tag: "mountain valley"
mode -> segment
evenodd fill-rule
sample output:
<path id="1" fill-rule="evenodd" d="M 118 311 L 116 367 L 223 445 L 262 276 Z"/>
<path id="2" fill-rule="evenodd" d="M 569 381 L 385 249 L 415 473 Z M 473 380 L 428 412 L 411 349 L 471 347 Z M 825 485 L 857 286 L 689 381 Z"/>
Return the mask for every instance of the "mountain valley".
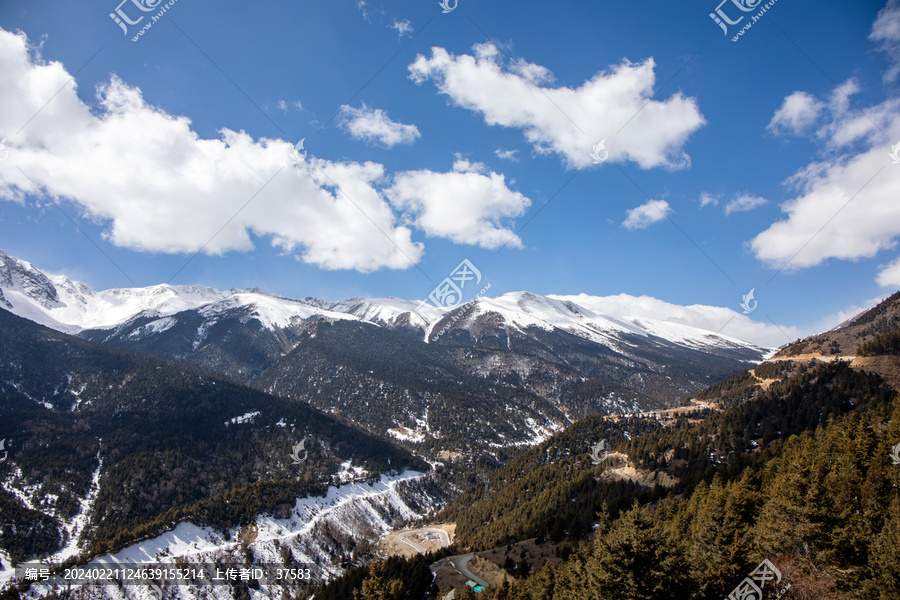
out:
<path id="1" fill-rule="evenodd" d="M 0 328 L 0 434 L 7 457 L 0 463 L 0 582 L 2 599 L 55 597 L 52 582 L 24 582 L 13 567 L 40 560 L 53 568 L 131 563 L 313 566 L 316 578 L 291 585 L 220 586 L 214 594 L 222 600 L 278 594 L 292 598 L 402 598 L 471 597 L 465 578 L 485 587 L 482 599 L 608 597 L 623 586 L 629 598 L 721 599 L 764 554 L 798 588 L 827 584 L 833 598 L 855 587 L 880 600 L 892 589 L 889 545 L 900 525 L 889 509 L 900 504 L 887 445 L 900 437 L 896 371 L 900 293 L 833 330 L 780 348 L 777 353 L 689 327 L 642 317 L 603 316 L 567 299 L 520 292 L 439 309 L 399 299 L 293 300 L 258 291 L 166 286 L 99 292 L 2 254 Z M 417 547 L 439 523 L 455 533 L 426 555 Z M 81 585 L 78 597 L 121 600 L 127 590 Z M 393 541 L 414 549 L 394 556 L 382 542 L 386 534 L 411 529 L 418 533 Z M 838 563 L 828 548 L 864 548 Z M 165 598 L 186 598 L 187 588 L 163 585 Z M 807 478 L 813 470 L 836 485 L 822 487 Z"/>

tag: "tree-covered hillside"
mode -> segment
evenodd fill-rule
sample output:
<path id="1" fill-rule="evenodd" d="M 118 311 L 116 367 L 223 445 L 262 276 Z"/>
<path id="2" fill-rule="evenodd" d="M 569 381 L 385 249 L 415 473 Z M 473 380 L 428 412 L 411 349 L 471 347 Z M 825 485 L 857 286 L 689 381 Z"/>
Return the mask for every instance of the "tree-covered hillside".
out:
<path id="1" fill-rule="evenodd" d="M 900 400 L 895 399 L 837 418 L 785 441 L 768 460 L 745 468 L 739 477 L 730 479 L 716 475 L 711 482 L 699 484 L 687 498 L 670 497 L 649 507 L 636 505 L 616 519 L 601 519 L 593 542 L 584 544 L 558 568 L 546 568 L 508 588 L 491 590 L 479 597 L 489 600 L 648 599 L 720 600 L 739 584 L 765 557 L 772 561 L 791 586 L 784 599 L 854 599 L 893 600 L 900 597 L 900 465 L 892 464 L 888 452 L 900 439 Z"/>
<path id="2" fill-rule="evenodd" d="M 765 558 L 781 569 L 786 599 L 897 600 L 900 588 L 900 465 L 892 464 L 891 450 L 900 440 L 900 396 L 876 376 L 838 362 L 798 368 L 765 367 L 776 380 L 765 390 L 747 373 L 730 378 L 703 394 L 720 398 L 725 409 L 693 423 L 683 418 L 664 428 L 655 421 L 586 419 L 530 450 L 491 475 L 487 499 L 478 484 L 452 503 L 443 516 L 457 519 L 457 544 L 475 552 L 534 536 L 567 537 L 576 550 L 563 561 L 477 595 L 488 600 L 722 600 Z M 607 439 L 611 448 L 627 454 L 632 473 L 663 474 L 675 479 L 671 488 L 638 486 L 609 472 L 618 465 L 595 464 L 590 451 L 598 439 Z M 380 596 L 356 589 L 358 599 L 426 596 Z M 465 589 L 456 598 L 472 597 Z"/>
<path id="3" fill-rule="evenodd" d="M 221 378 L 195 372 L 171 361 L 113 350 L 55 332 L 0 310 L 0 351 L 5 360 L 0 365 L 0 439 L 4 439 L 8 458 L 0 464 L 0 546 L 14 562 L 51 555 L 69 541 L 62 525 L 78 513 L 96 472 L 100 485 L 80 541 L 88 556 L 110 551 L 134 540 L 168 529 L 184 519 L 222 529 L 249 524 L 259 513 L 276 513 L 294 505 L 296 498 L 324 491 L 346 460 L 374 475 L 411 468 L 426 472 L 427 464 L 387 442 L 358 430 L 299 402 L 280 399 Z M 303 441 L 305 459 L 297 464 L 291 459 L 292 448 Z"/>

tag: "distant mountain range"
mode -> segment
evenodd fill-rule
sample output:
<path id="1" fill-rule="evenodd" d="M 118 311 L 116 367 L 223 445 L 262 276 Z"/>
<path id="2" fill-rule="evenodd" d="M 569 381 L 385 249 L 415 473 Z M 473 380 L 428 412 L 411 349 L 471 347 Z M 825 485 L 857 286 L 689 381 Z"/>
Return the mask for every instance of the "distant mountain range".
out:
<path id="1" fill-rule="evenodd" d="M 538 441 L 587 414 L 632 413 L 669 405 L 763 358 L 769 350 L 733 338 L 687 325 L 639 316 L 612 316 L 598 313 L 599 300 L 588 296 L 551 297 L 525 292 L 514 292 L 444 308 L 396 298 L 358 298 L 332 302 L 315 298 L 291 299 L 257 290 L 219 290 L 197 285 L 112 289 L 99 292 L 66 277 L 44 273 L 27 262 L 0 252 L 0 305 L 22 317 L 66 333 L 116 348 L 176 358 L 277 395 L 305 402 L 340 415 L 378 433 L 429 448 L 468 451 L 478 448 L 507 448 Z"/>
<path id="2" fill-rule="evenodd" d="M 372 323 L 390 329 L 406 329 L 417 332 L 427 343 L 438 333 L 457 307 L 436 307 L 428 303 L 394 298 L 355 298 L 332 302 L 310 297 L 298 300 L 267 293 L 257 288 L 221 290 L 198 285 L 184 286 L 159 285 L 142 288 L 116 288 L 98 292 L 65 276 L 47 274 L 27 262 L 0 251 L 0 304 L 16 314 L 65 333 L 77 333 L 87 330 L 128 330 L 131 337 L 149 337 L 167 330 L 177 322 L 165 318 L 187 311 L 196 311 L 210 322 L 240 313 L 246 320 L 255 319 L 268 330 L 282 329 L 312 317 Z M 480 315 L 491 313 L 501 316 L 510 327 L 521 330 L 532 327 L 563 330 L 601 344 L 615 344 L 624 334 L 658 338 L 677 344 L 698 349 L 763 349 L 741 340 L 688 325 L 639 315 L 615 316 L 603 314 L 596 307 L 600 298 L 588 296 L 542 296 L 528 292 L 512 292 L 493 298 L 479 298 L 468 304 L 466 315 L 469 326 Z M 130 328 L 134 322 L 152 318 L 144 329 Z M 466 323 L 455 322 L 454 329 L 469 328 Z"/>
<path id="3" fill-rule="evenodd" d="M 44 272 L 0 252 L 0 438 L 4 443 L 0 472 L 0 581 L 9 581 L 14 563 L 34 557 L 78 564 L 103 555 L 154 560 L 189 554 L 197 559 L 223 554 L 235 561 L 313 561 L 334 576 L 369 556 L 363 550 L 391 528 L 446 507 L 442 517 L 456 521 L 458 541 L 469 547 L 487 547 L 541 535 L 557 538 L 592 531 L 598 513 L 688 493 L 715 473 L 730 479 L 784 445 L 782 441 L 858 410 L 884 410 L 894 392 L 871 373 L 900 382 L 900 292 L 832 331 L 805 339 L 760 364 L 768 350 L 686 325 L 638 316 L 605 316 L 591 297 L 547 297 L 520 291 L 444 309 L 399 299 L 294 300 L 255 290 L 217 290 L 201 286 L 158 286 L 97 292 L 80 283 Z M 588 456 L 599 440 L 608 440 L 630 470 L 606 469 Z M 696 397 L 695 412 L 681 419 L 634 414 L 676 404 Z M 880 449 L 881 472 L 886 473 L 887 454 Z M 676 486 L 670 490 L 653 487 L 653 481 Z"/>

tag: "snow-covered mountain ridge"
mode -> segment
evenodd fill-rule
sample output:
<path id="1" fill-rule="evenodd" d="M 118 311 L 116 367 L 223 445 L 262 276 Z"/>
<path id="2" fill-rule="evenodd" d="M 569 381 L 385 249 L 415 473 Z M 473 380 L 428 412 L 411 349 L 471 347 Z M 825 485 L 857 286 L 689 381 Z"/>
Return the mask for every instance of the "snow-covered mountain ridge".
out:
<path id="1" fill-rule="evenodd" d="M 418 331 L 427 343 L 446 315 L 460 310 L 460 306 L 439 308 L 427 303 L 396 298 L 355 298 L 332 302 L 316 298 L 290 299 L 256 289 L 219 290 L 199 285 L 186 286 L 162 284 L 140 288 L 115 288 L 99 292 L 61 275 L 51 275 L 22 260 L 0 251 L 0 305 L 20 316 L 66 333 L 75 334 L 87 330 L 113 330 L 141 319 L 140 329 L 127 332 L 131 337 L 163 332 L 175 323 L 166 318 L 185 311 L 195 311 L 208 321 L 239 313 L 241 322 L 256 318 L 268 330 L 282 329 L 313 317 L 364 322 L 391 328 L 402 327 Z M 542 296 L 529 292 L 509 292 L 493 298 L 479 298 L 466 304 L 464 320 L 453 324 L 460 328 L 487 314 L 498 314 L 509 328 L 520 330 L 531 327 L 547 330 L 559 329 L 597 343 L 615 347 L 623 334 L 660 338 L 690 348 L 742 348 L 764 350 L 741 340 L 673 320 L 662 319 L 656 314 L 603 313 L 597 307 L 610 306 L 606 299 L 590 296 Z"/>

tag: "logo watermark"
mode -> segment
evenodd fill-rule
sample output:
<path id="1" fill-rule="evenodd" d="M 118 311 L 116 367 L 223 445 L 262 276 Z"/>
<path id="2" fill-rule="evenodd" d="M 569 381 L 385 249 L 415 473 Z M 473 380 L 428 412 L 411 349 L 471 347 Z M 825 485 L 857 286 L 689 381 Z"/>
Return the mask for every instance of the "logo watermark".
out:
<path id="1" fill-rule="evenodd" d="M 748 15 L 740 13 L 749 13 L 758 10 L 757 14 L 750 16 L 750 20 L 746 22 L 740 30 L 731 38 L 731 42 L 737 42 L 778 0 L 772 0 L 761 6 L 763 0 L 722 0 L 713 12 L 708 15 L 722 29 L 725 36 L 729 36 L 729 27 L 739 25 Z M 733 20 L 730 15 L 739 17 Z M 727 11 L 722 7 L 726 5 Z"/>
<path id="2" fill-rule="evenodd" d="M 606 161 L 609 156 L 609 151 L 605 148 L 606 138 L 605 138 L 592 147 L 592 151 L 590 155 L 593 160 L 593 164 L 600 164 Z"/>
<path id="3" fill-rule="evenodd" d="M 609 456 L 607 440 L 603 439 L 592 447 L 591 455 L 592 463 L 595 465 L 600 465 L 607 461 Z M 603 456 L 600 456 L 600 452 L 604 452 Z"/>
<path id="4" fill-rule="evenodd" d="M 178 0 L 170 0 L 165 4 L 161 6 L 162 0 L 122 0 L 113 12 L 109 14 L 110 18 L 122 29 L 124 35 L 129 35 L 129 26 L 134 26 L 139 24 L 148 16 L 150 20 L 146 22 L 143 26 L 131 39 L 132 42 L 137 42 L 143 34 L 153 26 Z M 132 20 L 122 7 L 129 3 L 139 11 L 143 13 L 149 13 L 154 11 L 158 11 L 155 15 L 141 15 Z M 132 12 L 134 14 L 141 14 Z"/>
<path id="5" fill-rule="evenodd" d="M 451 308 L 457 306 L 462 302 L 463 290 L 467 282 L 473 279 L 475 280 L 475 285 L 479 284 L 482 278 L 481 272 L 467 259 L 464 259 L 451 273 L 449 277 L 445 278 L 429 295 L 428 297 L 437 308 Z"/>
<path id="6" fill-rule="evenodd" d="M 774 580 L 776 585 L 780 583 L 782 578 L 782 573 L 768 559 L 764 559 L 762 563 L 729 594 L 724 600 L 763 600 L 763 589 L 768 582 Z M 777 593 L 774 598 L 776 599 L 781 598 L 792 586 L 788 584 Z"/>
<path id="7" fill-rule="evenodd" d="M 892 453 L 889 455 L 892 459 L 894 465 L 900 465 L 900 443 L 898 443 L 893 449 Z M 2 444 L 0 444 L 0 449 L 2 449 Z"/>
<path id="8" fill-rule="evenodd" d="M 892 164 L 900 164 L 900 142 L 892 147 L 892 151 L 889 155 L 892 160 Z"/>
<path id="9" fill-rule="evenodd" d="M 306 437 L 301 442 L 293 446 L 291 455 L 290 455 L 293 460 L 293 464 L 296 465 L 302 464 L 308 457 L 308 451 L 305 450 Z M 302 459 L 300 456 L 301 451 L 303 454 Z"/>
<path id="10" fill-rule="evenodd" d="M 752 288 L 748 293 L 742 296 L 742 301 L 740 305 L 743 310 L 743 314 L 750 314 L 757 308 L 758 304 L 754 297 L 755 292 L 755 288 Z"/>
<path id="11" fill-rule="evenodd" d="M 305 161 L 307 153 L 304 150 L 304 145 L 305 137 L 295 144 L 290 154 L 291 159 L 296 165 L 304 161 Z"/>
<path id="12" fill-rule="evenodd" d="M 443 14 L 449 13 L 456 9 L 458 4 L 458 0 L 454 0 L 452 6 L 450 4 L 450 0 L 442 0 L 439 4 L 443 10 Z"/>
<path id="13" fill-rule="evenodd" d="M 1 162 L 7 159 L 9 155 L 9 152 L 5 145 L 6 141 L 6 138 L 3 138 L 0 142 L 0 162 Z"/>
<path id="14" fill-rule="evenodd" d="M 464 259 L 427 297 L 436 308 L 456 308 L 462 303 L 464 289 L 467 283 L 474 281 L 474 285 L 479 285 L 483 277 L 480 271 L 469 259 Z M 430 339 L 435 340 L 445 333 L 458 321 L 465 316 L 474 306 L 474 301 L 482 297 L 491 287 L 490 282 L 480 290 L 472 299 L 467 302 L 468 306 L 466 310 L 456 312 L 446 324 Z M 422 299 L 417 308 L 417 312 L 427 301 Z"/>
<path id="15" fill-rule="evenodd" d="M 5 446 L 6 438 L 0 440 L 0 450 L 4 450 L 2 458 L 0 458 L 0 463 L 2 463 L 6 461 L 8 456 L 8 451 L 5 450 Z"/>
<path id="16" fill-rule="evenodd" d="M 135 600 L 144 600 L 146 599 L 136 592 L 141 587 L 149 587 L 150 593 L 150 597 L 155 600 L 162 600 L 163 592 L 161 588 L 152 581 L 149 581 L 141 586 L 134 586 L 126 587 L 126 597 Z"/>

